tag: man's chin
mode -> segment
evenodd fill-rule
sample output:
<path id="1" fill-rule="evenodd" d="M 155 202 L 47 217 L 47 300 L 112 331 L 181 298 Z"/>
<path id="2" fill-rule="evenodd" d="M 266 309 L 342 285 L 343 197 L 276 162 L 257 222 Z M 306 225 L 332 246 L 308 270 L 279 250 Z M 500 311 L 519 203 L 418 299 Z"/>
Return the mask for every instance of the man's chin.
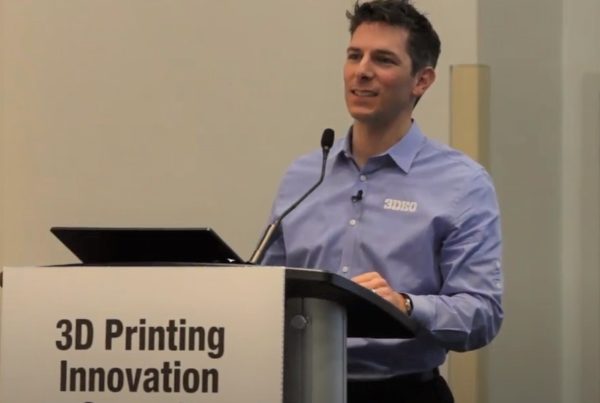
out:
<path id="1" fill-rule="evenodd" d="M 369 123 L 376 122 L 377 120 L 377 115 L 371 111 L 364 111 L 350 110 L 349 112 L 353 119 L 358 122 L 365 123 Z"/>

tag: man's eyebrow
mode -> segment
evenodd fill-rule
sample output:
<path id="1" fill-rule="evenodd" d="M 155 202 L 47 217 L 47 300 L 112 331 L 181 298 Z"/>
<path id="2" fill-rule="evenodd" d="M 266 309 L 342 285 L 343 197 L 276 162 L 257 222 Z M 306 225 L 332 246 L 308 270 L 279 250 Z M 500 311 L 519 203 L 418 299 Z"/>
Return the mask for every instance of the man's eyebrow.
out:
<path id="1" fill-rule="evenodd" d="M 389 50 L 383 49 L 376 49 L 372 52 L 375 54 L 379 56 L 388 56 L 398 59 L 398 56 L 393 52 Z"/>
<path id="2" fill-rule="evenodd" d="M 371 52 L 378 56 L 389 56 L 398 59 L 398 56 L 393 52 L 389 50 L 383 49 L 375 49 Z M 348 47 L 347 49 L 347 53 L 362 52 L 363 52 L 363 50 L 359 48 L 355 47 Z"/>

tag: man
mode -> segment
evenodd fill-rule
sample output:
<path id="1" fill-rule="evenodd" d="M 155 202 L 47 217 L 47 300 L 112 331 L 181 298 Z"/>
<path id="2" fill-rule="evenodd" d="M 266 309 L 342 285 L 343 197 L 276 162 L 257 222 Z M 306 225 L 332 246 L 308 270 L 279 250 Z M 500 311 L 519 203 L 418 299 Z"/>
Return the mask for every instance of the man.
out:
<path id="1" fill-rule="evenodd" d="M 501 295 L 502 290 L 500 225 L 497 202 L 490 178 L 483 168 L 459 152 L 426 138 L 411 117 L 415 105 L 435 80 L 435 68 L 440 51 L 440 41 L 428 20 L 405 0 L 376 0 L 355 6 L 349 14 L 351 37 L 344 68 L 345 100 L 354 122 L 347 136 L 333 145 L 327 164 L 328 173 L 322 185 L 283 221 L 281 234 L 268 251 L 262 263 L 328 270 L 350 278 L 359 284 L 372 290 L 419 323 L 424 330 L 411 340 L 352 339 L 348 340 L 348 402 L 401 403 L 452 402 L 454 398 L 436 368 L 444 362 L 447 350 L 466 351 L 484 346 L 497 334 L 502 320 Z M 274 204 L 273 215 L 277 216 L 297 199 L 318 177 L 321 155 L 317 152 L 300 158 L 290 167 L 283 180 Z"/>

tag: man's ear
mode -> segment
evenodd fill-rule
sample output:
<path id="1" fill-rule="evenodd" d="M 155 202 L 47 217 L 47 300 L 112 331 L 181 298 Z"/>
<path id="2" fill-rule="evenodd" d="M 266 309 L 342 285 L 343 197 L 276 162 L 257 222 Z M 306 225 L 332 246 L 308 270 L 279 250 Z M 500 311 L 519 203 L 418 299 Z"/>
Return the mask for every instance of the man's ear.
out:
<path id="1" fill-rule="evenodd" d="M 415 78 L 416 80 L 413 89 L 412 93 L 416 98 L 420 98 L 435 81 L 436 75 L 434 68 L 430 66 L 427 66 L 422 69 L 416 74 Z"/>

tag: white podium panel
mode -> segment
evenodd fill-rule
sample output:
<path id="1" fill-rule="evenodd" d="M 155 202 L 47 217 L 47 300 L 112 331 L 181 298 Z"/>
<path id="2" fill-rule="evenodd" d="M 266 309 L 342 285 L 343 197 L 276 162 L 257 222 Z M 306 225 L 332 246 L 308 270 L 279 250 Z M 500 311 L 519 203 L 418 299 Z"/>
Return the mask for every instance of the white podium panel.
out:
<path id="1" fill-rule="evenodd" d="M 88 403 L 138 402 L 185 403 L 282 402 L 283 365 L 284 270 L 275 268 L 237 267 L 36 267 L 4 269 L 0 374 L 0 401 L 4 403 Z"/>

